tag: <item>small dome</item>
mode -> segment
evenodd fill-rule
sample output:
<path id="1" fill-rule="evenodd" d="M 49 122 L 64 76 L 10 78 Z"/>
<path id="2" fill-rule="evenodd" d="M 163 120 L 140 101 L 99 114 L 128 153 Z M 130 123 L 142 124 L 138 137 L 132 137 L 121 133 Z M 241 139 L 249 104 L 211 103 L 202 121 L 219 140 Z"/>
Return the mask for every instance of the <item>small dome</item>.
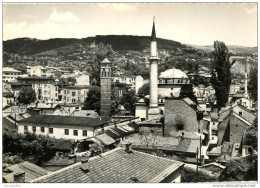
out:
<path id="1" fill-rule="evenodd" d="M 165 71 L 161 73 L 160 74 L 159 78 L 188 78 L 186 74 L 182 71 L 178 69 L 172 68 L 174 69 L 170 69 Z"/>

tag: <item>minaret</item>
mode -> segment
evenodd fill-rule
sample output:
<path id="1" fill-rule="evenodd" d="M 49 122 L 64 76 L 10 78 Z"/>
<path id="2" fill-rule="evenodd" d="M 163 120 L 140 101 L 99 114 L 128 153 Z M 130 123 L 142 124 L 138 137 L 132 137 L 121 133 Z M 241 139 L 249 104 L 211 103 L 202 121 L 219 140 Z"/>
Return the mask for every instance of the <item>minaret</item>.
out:
<path id="1" fill-rule="evenodd" d="M 101 92 L 100 107 L 100 115 L 102 119 L 109 120 L 111 115 L 111 67 L 112 63 L 106 58 L 101 62 L 100 79 Z"/>
<path id="2" fill-rule="evenodd" d="M 150 56 L 149 60 L 150 64 L 150 88 L 149 101 L 150 99 L 148 114 L 148 120 L 157 119 L 159 118 L 158 99 L 158 60 L 159 60 L 157 52 L 157 43 L 156 39 L 155 24 L 153 19 L 153 25 L 151 38 L 150 47 Z"/>
<path id="3" fill-rule="evenodd" d="M 245 98 L 248 98 L 248 87 L 247 89 L 248 81 L 248 57 L 246 57 L 245 70 L 245 76 L 244 89 L 245 93 L 244 94 Z"/>

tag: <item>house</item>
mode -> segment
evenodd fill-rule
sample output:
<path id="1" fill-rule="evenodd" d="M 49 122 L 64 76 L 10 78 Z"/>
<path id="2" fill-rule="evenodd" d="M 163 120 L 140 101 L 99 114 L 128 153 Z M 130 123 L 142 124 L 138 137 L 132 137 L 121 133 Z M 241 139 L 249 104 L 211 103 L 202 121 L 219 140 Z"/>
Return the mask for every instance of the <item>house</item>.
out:
<path id="1" fill-rule="evenodd" d="M 17 81 L 17 78 L 22 75 L 22 72 L 12 68 L 8 67 L 3 67 L 2 73 L 3 75 L 3 82 L 13 82 Z"/>
<path id="2" fill-rule="evenodd" d="M 162 158 L 137 151 L 131 150 L 129 145 L 124 149 L 120 147 L 91 158 L 88 160 L 83 160 L 67 167 L 32 181 L 30 183 L 154 183 L 181 182 L 181 170 L 184 164 L 173 160 Z"/>
<path id="3" fill-rule="evenodd" d="M 57 100 L 58 100 L 58 87 L 55 82 L 53 78 L 49 78 L 34 76 L 30 77 L 18 78 L 18 81 L 21 82 L 28 83 L 32 84 L 32 87 L 35 91 L 37 100 L 39 101 L 52 103 Z"/>
<path id="4" fill-rule="evenodd" d="M 174 136 L 178 133 L 177 132 L 181 130 L 193 132 L 197 132 L 202 134 L 203 130 L 203 121 L 202 123 L 203 115 L 203 110 L 190 99 L 188 98 L 166 98 L 165 101 L 165 107 L 164 124 L 164 128 L 165 136 Z"/>
<path id="5" fill-rule="evenodd" d="M 36 105 L 29 108 L 31 109 L 28 110 L 32 111 L 31 110 L 35 112 L 39 115 L 52 115 L 56 110 L 61 108 L 61 106 L 57 103 L 36 103 Z"/>
<path id="6" fill-rule="evenodd" d="M 40 177 L 48 174 L 48 171 L 32 163 L 25 161 L 26 162 L 21 162 L 21 163 L 10 166 L 4 169 L 3 176 L 4 183 L 27 183 L 36 179 Z"/>
<path id="7" fill-rule="evenodd" d="M 233 142 L 235 143 L 237 147 L 238 150 L 241 142 L 241 140 L 246 129 L 248 129 L 251 125 L 252 127 L 252 123 L 251 123 L 235 112 L 231 109 L 230 111 L 223 120 L 223 121 L 219 123 L 218 128 L 218 145 L 221 145 L 224 141 L 229 142 Z"/>
<path id="8" fill-rule="evenodd" d="M 62 94 L 62 98 L 64 103 L 77 103 L 79 104 L 84 103 L 87 96 L 89 86 L 76 85 L 74 86 L 65 86 L 61 92 Z"/>
<path id="9" fill-rule="evenodd" d="M 5 88 L 4 87 L 2 93 L 3 91 L 2 106 L 3 107 L 9 106 L 13 104 L 14 104 L 14 96 L 10 91 Z"/>
<path id="10" fill-rule="evenodd" d="M 45 67 L 39 66 L 33 66 L 35 67 L 31 67 L 29 71 L 30 71 L 30 76 L 45 77 L 46 75 L 47 69 Z"/>
<path id="11" fill-rule="evenodd" d="M 76 76 L 76 81 L 75 85 L 78 86 L 89 86 L 90 85 L 89 76 L 90 75 L 81 74 L 83 75 L 81 75 L 77 77 Z"/>
<path id="12" fill-rule="evenodd" d="M 3 83 L 3 88 L 7 89 L 9 91 L 13 94 L 15 99 L 17 98 L 19 93 L 23 86 L 24 87 L 32 87 L 32 84 L 28 83 L 16 82 L 6 82 L 8 83 Z"/>
<path id="13" fill-rule="evenodd" d="M 37 135 L 44 135 L 52 137 L 58 139 L 71 139 L 78 140 L 83 139 L 88 137 L 92 137 L 96 135 L 100 132 L 104 131 L 104 127 L 108 126 L 107 122 L 101 121 L 101 120 L 88 117 L 63 116 L 55 115 L 33 115 L 33 116 L 23 119 L 19 121 L 18 132 L 22 134 L 29 132 L 33 133 Z"/>

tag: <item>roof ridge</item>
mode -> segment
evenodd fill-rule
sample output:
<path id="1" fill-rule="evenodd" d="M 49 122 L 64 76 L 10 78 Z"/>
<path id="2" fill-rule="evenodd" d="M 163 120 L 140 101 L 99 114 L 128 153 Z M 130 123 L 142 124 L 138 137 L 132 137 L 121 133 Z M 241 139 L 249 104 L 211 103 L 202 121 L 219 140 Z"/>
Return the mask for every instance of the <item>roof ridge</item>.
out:
<path id="1" fill-rule="evenodd" d="M 242 117 L 238 115 L 240 114 L 238 114 L 234 112 L 232 113 L 239 119 L 247 124 L 251 126 L 253 124 L 251 123 Z"/>

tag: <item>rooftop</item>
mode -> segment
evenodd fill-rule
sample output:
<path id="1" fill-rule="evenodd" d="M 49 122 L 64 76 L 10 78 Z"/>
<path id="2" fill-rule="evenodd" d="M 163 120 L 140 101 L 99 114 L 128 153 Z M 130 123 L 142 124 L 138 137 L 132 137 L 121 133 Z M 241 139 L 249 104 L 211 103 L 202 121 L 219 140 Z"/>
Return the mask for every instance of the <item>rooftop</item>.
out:
<path id="1" fill-rule="evenodd" d="M 3 72 L 12 72 L 21 73 L 21 71 L 19 71 L 10 67 L 3 67 Z"/>
<path id="2" fill-rule="evenodd" d="M 183 163 L 168 159 L 162 158 L 144 153 L 135 151 L 128 153 L 122 148 L 120 147 L 89 159 L 88 163 L 83 163 L 79 162 L 67 167 L 39 178 L 30 182 L 37 183 L 132 183 L 136 182 L 135 179 L 139 182 L 154 182 L 154 183 L 163 181 L 167 176 L 181 167 Z"/>
<path id="3" fill-rule="evenodd" d="M 79 126 L 92 127 L 96 127 L 104 124 L 107 123 L 103 121 L 98 119 L 87 117 L 83 117 L 67 116 L 49 115 L 34 115 L 27 118 L 20 120 L 19 123 L 33 123 L 38 124 L 36 123 L 45 124 L 51 124 L 66 125 Z"/>
<path id="4" fill-rule="evenodd" d="M 68 89 L 85 89 L 89 88 L 89 86 L 75 85 L 73 86 L 66 86 L 63 88 Z"/>
<path id="5" fill-rule="evenodd" d="M 21 80 L 53 80 L 55 79 L 48 77 L 50 78 L 44 77 L 33 76 L 31 77 L 19 77 L 16 79 Z"/>
<path id="6" fill-rule="evenodd" d="M 14 182 L 13 175 L 16 173 L 21 172 L 25 172 L 25 182 L 28 182 L 45 175 L 49 172 L 48 171 L 32 163 L 25 161 L 27 162 L 24 162 L 7 167 L 8 170 L 12 172 L 11 173 L 3 177 L 8 183 L 12 183 Z"/>
<path id="7" fill-rule="evenodd" d="M 8 84 L 12 86 L 30 86 L 33 84 L 29 83 L 17 82 L 8 82 L 5 84 Z"/>

